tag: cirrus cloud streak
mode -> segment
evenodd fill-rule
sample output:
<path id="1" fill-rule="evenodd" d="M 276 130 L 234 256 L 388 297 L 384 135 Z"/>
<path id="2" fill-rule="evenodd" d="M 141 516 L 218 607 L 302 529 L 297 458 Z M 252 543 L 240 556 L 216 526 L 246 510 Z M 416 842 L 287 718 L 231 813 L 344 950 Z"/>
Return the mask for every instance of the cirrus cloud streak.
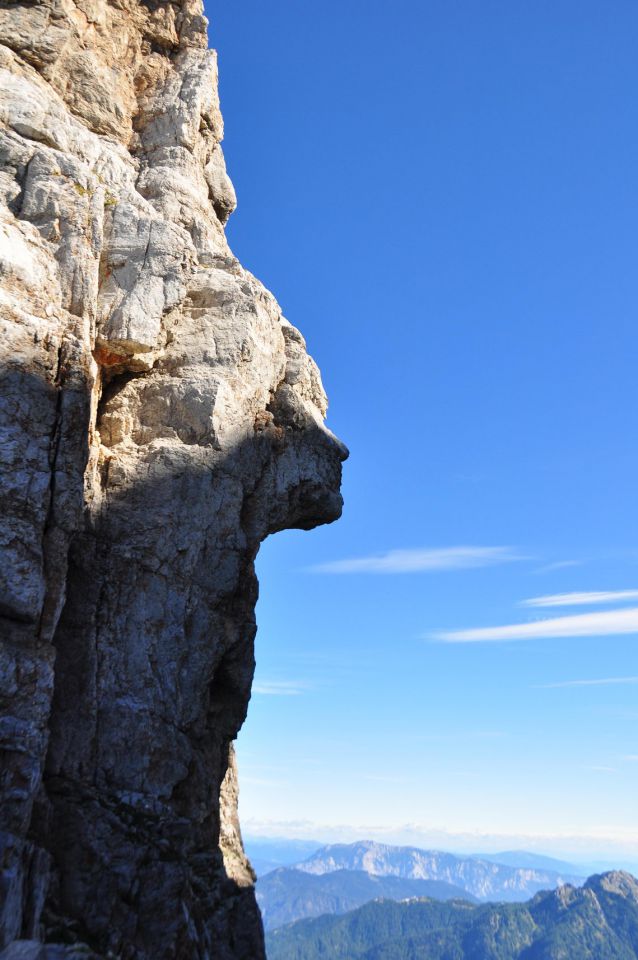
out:
<path id="1" fill-rule="evenodd" d="M 638 676 L 630 676 L 626 677 L 621 677 L 585 679 L 562 681 L 539 685 L 538 688 L 543 689 L 602 686 L 623 685 L 631 685 L 638 684 Z"/>
<path id="2" fill-rule="evenodd" d="M 397 549 L 377 555 L 331 561 L 312 566 L 310 570 L 314 572 L 344 574 L 362 573 L 389 574 L 457 570 L 483 567 L 525 559 L 511 547 L 501 546 L 486 547 L 482 546 L 456 546 L 441 548 Z"/>
<path id="3" fill-rule="evenodd" d="M 430 638 L 448 643 L 496 642 L 506 642 L 531 639 L 623 635 L 638 633 L 638 607 L 552 618 L 527 623 L 439 632 L 432 635 Z"/>
<path id="4" fill-rule="evenodd" d="M 520 605 L 528 607 L 548 607 L 594 605 L 612 604 L 638 600 L 638 590 L 625 590 L 621 591 L 601 591 L 575 592 L 542 596 L 524 600 Z"/>
<path id="5" fill-rule="evenodd" d="M 253 683 L 252 690 L 253 694 L 269 696 L 296 696 L 300 695 L 308 690 L 308 684 L 303 681 L 289 680 L 258 680 Z"/>

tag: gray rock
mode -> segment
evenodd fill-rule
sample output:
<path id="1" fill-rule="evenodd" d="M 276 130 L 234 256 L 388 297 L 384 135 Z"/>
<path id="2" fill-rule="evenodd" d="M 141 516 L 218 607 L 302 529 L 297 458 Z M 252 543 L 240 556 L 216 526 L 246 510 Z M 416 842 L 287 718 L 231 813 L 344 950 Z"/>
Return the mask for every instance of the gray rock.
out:
<path id="1" fill-rule="evenodd" d="M 115 957 L 131 960 L 263 958 L 263 935 L 237 817 L 238 780 L 231 747 L 246 715 L 254 666 L 255 554 L 266 535 L 290 527 L 307 529 L 339 517 L 341 465 L 347 451 L 325 427 L 326 396 L 301 334 L 284 319 L 274 297 L 232 257 L 222 229 L 237 201 L 224 164 L 215 54 L 208 49 L 201 0 L 20 0 L 0 7 L 0 790 L 0 949 L 2 958 Z"/>
<path id="2" fill-rule="evenodd" d="M 97 960 L 97 955 L 85 945 L 71 946 L 60 944 L 44 944 L 40 941 L 30 940 L 15 940 L 4 950 L 0 954 L 0 960 Z"/>

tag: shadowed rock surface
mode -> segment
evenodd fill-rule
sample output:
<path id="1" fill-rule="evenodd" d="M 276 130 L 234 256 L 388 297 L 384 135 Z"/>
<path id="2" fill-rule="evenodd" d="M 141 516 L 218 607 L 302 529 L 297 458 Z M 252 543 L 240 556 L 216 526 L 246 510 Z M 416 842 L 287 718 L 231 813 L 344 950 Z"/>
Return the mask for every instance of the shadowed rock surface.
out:
<path id="1" fill-rule="evenodd" d="M 246 715 L 252 678 L 257 586 L 253 564 L 261 539 L 286 527 L 309 528 L 339 517 L 341 464 L 347 451 L 324 426 L 326 396 L 301 334 L 283 318 L 274 297 L 232 257 L 223 230 L 236 201 L 222 155 L 215 54 L 209 49 L 200 0 L 18 0 L 0 3 L 0 632 L 0 954 L 5 960 L 92 956 L 143 960 L 263 957 L 263 933 L 237 820 L 237 779 L 231 745 Z"/>

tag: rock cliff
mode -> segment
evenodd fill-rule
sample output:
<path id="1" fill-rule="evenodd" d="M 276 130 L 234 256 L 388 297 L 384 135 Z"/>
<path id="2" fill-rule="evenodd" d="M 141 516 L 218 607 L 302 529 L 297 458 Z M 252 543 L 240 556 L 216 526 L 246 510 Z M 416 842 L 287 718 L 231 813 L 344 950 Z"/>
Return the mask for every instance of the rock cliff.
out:
<path id="1" fill-rule="evenodd" d="M 333 521 L 341 513 L 340 478 L 345 449 L 324 426 L 326 396 L 301 334 L 283 318 L 274 297 L 233 258 L 223 231 L 236 199 L 224 166 L 215 55 L 210 49 L 200 0 L 0 0 L 0 755 L 0 954 L 3 958 L 114 957 L 135 960 L 263 957 L 263 937 L 237 821 L 237 780 L 231 749 L 251 696 L 257 586 L 253 564 L 260 543 L 269 533 Z"/>

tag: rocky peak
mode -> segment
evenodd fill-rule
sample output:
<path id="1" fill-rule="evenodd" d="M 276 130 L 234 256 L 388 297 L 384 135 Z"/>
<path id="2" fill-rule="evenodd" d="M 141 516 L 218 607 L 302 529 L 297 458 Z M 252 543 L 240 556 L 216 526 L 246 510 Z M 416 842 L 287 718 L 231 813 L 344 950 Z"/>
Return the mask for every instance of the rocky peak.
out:
<path id="1" fill-rule="evenodd" d="M 638 880 L 626 871 L 617 870 L 607 872 L 601 875 L 597 875 L 590 878 L 587 882 L 586 886 L 596 891 L 602 891 L 609 894 L 614 894 L 634 901 L 638 905 Z"/>

